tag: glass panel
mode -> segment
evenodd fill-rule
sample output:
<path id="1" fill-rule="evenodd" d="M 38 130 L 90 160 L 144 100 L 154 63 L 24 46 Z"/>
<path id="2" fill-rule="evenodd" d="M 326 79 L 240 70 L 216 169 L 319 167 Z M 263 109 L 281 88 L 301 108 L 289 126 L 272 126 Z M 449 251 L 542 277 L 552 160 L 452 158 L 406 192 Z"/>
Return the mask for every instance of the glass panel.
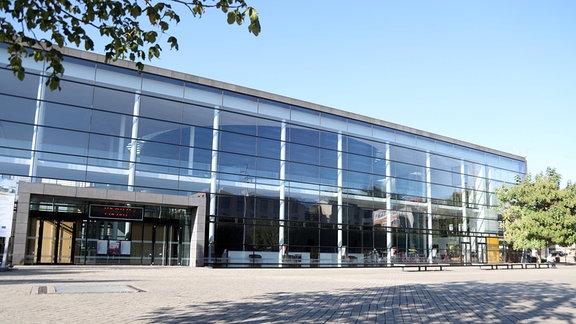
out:
<path id="1" fill-rule="evenodd" d="M 167 234 L 166 227 L 162 225 L 154 225 L 155 230 L 154 251 L 154 260 L 153 264 L 162 265 L 166 265 L 166 257 L 165 253 L 167 249 L 166 243 L 167 241 Z"/>
<path id="2" fill-rule="evenodd" d="M 254 113 L 258 112 L 257 111 L 257 99 L 254 97 L 240 94 L 226 91 L 225 90 L 223 98 L 223 106 L 225 107 L 237 109 Z"/>
<path id="3" fill-rule="evenodd" d="M 142 230 L 142 244 L 141 248 L 142 252 L 142 264 L 146 265 L 147 264 L 153 264 L 153 260 L 152 258 L 154 254 L 154 248 L 153 243 L 154 235 L 153 237 L 154 229 L 154 225 L 149 223 L 144 223 Z"/>
<path id="4" fill-rule="evenodd" d="M 36 173 L 37 177 L 83 181 L 86 173 L 86 158 L 84 157 L 71 156 L 58 154 L 40 153 L 42 154 L 38 154 L 39 160 Z"/>
<path id="5" fill-rule="evenodd" d="M 78 58 L 74 58 L 66 55 L 63 59 L 63 64 L 66 72 L 64 75 L 65 78 L 69 79 L 73 77 L 84 81 L 92 82 L 94 77 L 94 71 L 97 63 Z"/>
<path id="6" fill-rule="evenodd" d="M 250 116 L 223 111 L 222 110 L 220 117 L 221 129 L 227 131 L 245 134 L 252 135 L 256 136 L 257 132 L 258 119 Z"/>
<path id="7" fill-rule="evenodd" d="M 373 126 L 373 136 L 380 141 L 385 142 L 394 142 L 395 140 L 395 131 L 389 128 L 381 126 Z"/>
<path id="8" fill-rule="evenodd" d="M 257 155 L 257 137 L 244 135 L 222 131 L 220 134 L 220 150 L 228 152 L 245 154 L 252 155 Z"/>
<path id="9" fill-rule="evenodd" d="M 345 136 L 344 139 L 346 145 L 344 145 L 344 150 L 350 153 L 361 155 L 372 156 L 372 152 L 373 148 L 368 142 L 359 140 L 351 137 L 350 137 Z"/>
<path id="10" fill-rule="evenodd" d="M 121 185 L 125 187 L 128 183 L 128 162 L 114 161 L 104 159 L 90 158 L 88 160 L 88 166 L 86 170 L 86 181 L 97 183 L 102 183 L 110 185 L 115 185 L 113 184 Z"/>
<path id="11" fill-rule="evenodd" d="M 310 146 L 319 147 L 319 142 L 320 132 L 315 130 L 303 128 L 293 127 L 289 127 L 287 130 L 287 135 L 288 141 L 294 143 L 298 143 Z"/>
<path id="12" fill-rule="evenodd" d="M 460 173 L 455 171 L 459 171 L 458 169 L 453 172 L 435 169 L 431 169 L 431 183 L 436 184 L 447 185 L 457 187 L 461 187 L 461 177 Z"/>
<path id="13" fill-rule="evenodd" d="M 348 119 L 348 126 L 347 130 L 351 133 L 359 136 L 372 137 L 372 125 L 368 123 L 351 119 Z"/>
<path id="14" fill-rule="evenodd" d="M 295 107 L 293 106 L 291 110 L 291 120 L 297 122 L 310 125 L 320 125 L 320 113 L 316 111 L 303 108 L 299 107 Z"/>
<path id="15" fill-rule="evenodd" d="M 34 123 L 35 114 L 36 106 L 36 100 L 14 97 L 10 95 L 0 95 L 0 101 L 2 104 L 2 113 L 0 116 L 0 120 L 10 121 L 14 121 L 32 124 Z"/>
<path id="16" fill-rule="evenodd" d="M 58 240 L 57 263 L 64 263 L 64 264 L 72 262 L 72 248 L 74 244 L 73 240 L 74 226 L 74 222 L 59 221 L 58 230 Z"/>
<path id="17" fill-rule="evenodd" d="M 40 256 L 39 263 L 53 263 L 55 259 L 54 256 L 55 247 L 57 231 L 57 226 L 56 222 L 52 221 L 44 220 L 46 221 L 41 221 L 43 224 L 42 232 L 40 238 L 41 245 L 35 253 Z"/>
<path id="18" fill-rule="evenodd" d="M 90 85 L 65 80 L 61 80 L 60 83 L 61 90 L 55 91 L 45 91 L 45 101 L 58 102 L 65 103 L 69 105 L 74 105 L 82 107 L 91 107 L 93 97 L 94 87 Z"/>
<path id="19" fill-rule="evenodd" d="M 44 125 L 76 130 L 85 131 L 90 129 L 91 110 L 71 106 L 48 103 L 45 103 L 45 108 Z"/>
<path id="20" fill-rule="evenodd" d="M 156 75 L 148 74 L 143 74 L 142 83 L 142 91 L 150 92 L 155 95 L 178 98 L 182 98 L 184 93 L 184 82 L 180 80 L 165 77 Z"/>
<path id="21" fill-rule="evenodd" d="M 0 146 L 5 147 L 19 148 L 29 150 L 32 146 L 32 140 L 34 129 L 34 125 L 28 125 L 17 123 L 8 122 L 0 121 Z"/>
<path id="22" fill-rule="evenodd" d="M 299 181 L 313 183 L 319 183 L 319 168 L 317 165 L 297 163 L 287 162 L 287 174 L 286 176 L 287 180 L 295 181 Z"/>
<path id="23" fill-rule="evenodd" d="M 138 137 L 146 141 L 151 141 L 175 144 L 180 144 L 181 140 L 181 126 L 173 123 L 156 120 L 149 119 L 145 118 L 140 118 L 139 128 L 138 133 Z M 148 144 L 144 144 L 145 147 Z"/>
<path id="24" fill-rule="evenodd" d="M 290 117 L 290 109 L 289 105 L 263 99 L 259 99 L 258 112 L 260 114 L 271 116 L 276 118 L 289 119 Z"/>
<path id="25" fill-rule="evenodd" d="M 0 172 L 5 175 L 15 175 L 26 176 L 29 174 L 30 152 L 27 150 L 21 150 L 4 148 L 0 148 Z"/>
<path id="26" fill-rule="evenodd" d="M 347 163 L 345 164 L 347 169 L 352 170 L 354 170 L 366 172 L 372 172 L 372 168 L 373 158 L 369 156 L 363 156 L 351 154 L 344 154 L 344 159 L 346 159 Z"/>
<path id="27" fill-rule="evenodd" d="M 319 151 L 318 147 L 288 143 L 286 147 L 287 147 L 287 160 L 291 161 L 304 163 L 308 164 L 319 165 Z"/>
<path id="28" fill-rule="evenodd" d="M 337 185 L 338 171 L 336 168 L 323 167 L 319 167 L 319 169 L 320 183 L 324 185 Z"/>
<path id="29" fill-rule="evenodd" d="M 222 90 L 216 89 L 209 87 L 191 83 L 186 83 L 184 91 L 184 98 L 190 100 L 201 103 L 204 103 L 212 107 L 217 106 L 222 106 L 222 97 L 223 95 Z"/>
<path id="30" fill-rule="evenodd" d="M 26 73 L 25 78 L 21 81 L 16 78 L 11 70 L 0 68 L 0 93 L 16 96 L 20 96 L 28 98 L 37 99 L 37 94 L 39 82 L 39 76 L 35 74 L 30 73 Z M 3 47 L 1 51 L 4 51 Z"/>
<path id="31" fill-rule="evenodd" d="M 193 130 L 193 140 L 185 138 L 184 142 L 193 142 L 193 146 L 197 148 L 203 148 L 211 150 L 212 146 L 212 142 L 213 130 L 208 128 L 195 127 Z"/>
<path id="32" fill-rule="evenodd" d="M 425 168 L 420 166 L 405 164 L 403 163 L 391 162 L 392 166 L 392 176 L 394 177 L 392 180 L 392 192 L 402 195 L 418 197 L 425 197 Z"/>
<path id="33" fill-rule="evenodd" d="M 95 87 L 94 94 L 94 108 L 104 110 L 110 111 L 115 113 L 128 115 L 132 115 L 134 110 L 135 97 L 134 93 L 99 87 Z"/>
<path id="34" fill-rule="evenodd" d="M 280 162 L 277 160 L 262 158 L 257 158 L 257 176 L 272 179 L 278 179 L 280 171 Z"/>
<path id="35" fill-rule="evenodd" d="M 342 117 L 330 114 L 325 113 L 321 113 L 321 118 L 320 125 L 331 130 L 339 131 L 346 130 L 347 128 L 347 119 Z"/>
<path id="36" fill-rule="evenodd" d="M 209 108 L 189 104 L 185 104 L 183 107 L 182 118 L 182 122 L 188 125 L 192 125 L 201 126 L 212 128 L 213 124 L 214 114 L 214 110 Z"/>
<path id="37" fill-rule="evenodd" d="M 132 116 L 120 115 L 113 113 L 106 112 L 94 110 L 92 111 L 91 126 L 91 131 L 95 133 L 102 134 L 131 138 L 131 130 L 133 122 Z"/>
<path id="38" fill-rule="evenodd" d="M 253 156 L 245 156 L 241 155 L 224 153 L 219 153 L 219 170 L 223 172 L 236 175 L 233 177 L 247 183 L 251 179 L 253 179 L 256 173 L 256 162 L 257 158 Z"/>
<path id="39" fill-rule="evenodd" d="M 281 142 L 277 140 L 273 140 L 262 138 L 257 138 L 257 155 L 260 157 L 266 157 L 276 159 L 280 159 L 281 149 Z"/>
<path id="40" fill-rule="evenodd" d="M 167 254 L 165 258 L 167 262 L 167 265 L 181 265 L 181 242 L 180 233 L 182 229 L 182 226 L 167 226 L 167 237 L 168 239 Z"/>
<path id="41" fill-rule="evenodd" d="M 142 81 L 141 75 L 136 71 L 130 69 L 126 69 L 109 65 L 103 64 L 97 64 L 97 67 L 95 77 L 96 82 L 105 84 L 110 85 L 117 89 L 140 90 Z"/>
<path id="42" fill-rule="evenodd" d="M 140 116 L 144 117 L 148 117 L 161 120 L 169 121 L 175 123 L 181 122 L 182 118 L 183 105 L 181 102 L 164 99 L 148 96 L 142 96 L 140 104 Z"/>
<path id="43" fill-rule="evenodd" d="M 81 132 L 71 131 L 49 128 L 40 128 L 44 130 L 40 145 L 41 150 L 48 151 L 55 153 L 60 153 L 86 156 L 89 140 L 89 134 Z"/>

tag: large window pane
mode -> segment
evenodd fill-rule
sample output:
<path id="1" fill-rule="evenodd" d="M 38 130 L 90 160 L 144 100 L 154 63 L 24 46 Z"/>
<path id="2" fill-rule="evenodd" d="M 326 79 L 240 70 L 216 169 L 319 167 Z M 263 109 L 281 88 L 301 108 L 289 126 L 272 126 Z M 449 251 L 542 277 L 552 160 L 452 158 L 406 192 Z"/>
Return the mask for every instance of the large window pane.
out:
<path id="1" fill-rule="evenodd" d="M 288 141 L 294 143 L 298 143 L 318 147 L 319 143 L 320 132 L 315 130 L 303 128 L 292 127 L 287 128 Z"/>
<path id="2" fill-rule="evenodd" d="M 140 118 L 139 126 L 138 130 L 139 138 L 145 141 L 151 141 L 175 144 L 180 144 L 181 140 L 181 125 L 162 121 L 144 118 Z"/>
<path id="3" fill-rule="evenodd" d="M 225 90 L 223 98 L 223 106 L 228 108 L 232 108 L 255 113 L 257 112 L 257 99 L 254 97 L 226 91 Z"/>
<path id="4" fill-rule="evenodd" d="M 256 137 L 226 132 L 224 131 L 219 134 L 221 135 L 220 142 L 220 150 L 228 152 L 245 154 L 252 155 L 256 155 L 257 151 L 257 141 Z"/>
<path id="5" fill-rule="evenodd" d="M 38 157 L 36 176 L 40 178 L 47 178 L 68 180 L 81 181 L 85 181 L 86 167 L 86 157 L 68 156 L 60 154 L 40 153 Z"/>
<path id="6" fill-rule="evenodd" d="M 265 157 L 269 158 L 280 159 L 281 147 L 281 142 L 277 140 L 273 140 L 262 138 L 257 138 L 257 155 L 261 157 Z"/>
<path id="7" fill-rule="evenodd" d="M 297 163 L 291 163 L 287 163 L 288 169 L 287 176 L 287 180 L 298 181 L 313 183 L 319 183 L 319 167 L 316 165 Z"/>
<path id="8" fill-rule="evenodd" d="M 173 122 L 181 122 L 182 116 L 183 105 L 181 102 L 165 99 L 148 96 L 142 96 L 140 106 L 140 116 Z"/>
<path id="9" fill-rule="evenodd" d="M 204 107 L 190 104 L 185 104 L 183 107 L 182 117 L 182 121 L 184 124 L 191 125 L 207 127 L 212 127 L 214 118 L 214 110 L 209 108 Z"/>
<path id="10" fill-rule="evenodd" d="M 225 111 L 221 111 L 220 117 L 221 129 L 226 130 L 232 132 L 240 133 L 250 135 L 257 135 L 257 129 L 258 119 L 255 117 Z"/>
<path id="11" fill-rule="evenodd" d="M 90 110 L 77 107 L 50 103 L 45 103 L 45 112 L 44 125 L 47 126 L 85 131 L 90 130 L 90 122 L 91 112 Z"/>
<path id="12" fill-rule="evenodd" d="M 4 121 L 0 121 L 0 147 L 6 147 L 26 149 L 31 149 L 32 145 L 32 139 L 34 130 L 34 126 L 25 124 L 16 123 Z"/>
<path id="13" fill-rule="evenodd" d="M 36 107 L 36 100 L 32 99 L 28 99 L 15 97 L 7 95 L 0 95 L 0 100 L 1 104 L 0 108 L 2 112 L 0 115 L 0 120 L 15 121 L 32 124 L 34 122 Z"/>
<path id="14" fill-rule="evenodd" d="M 153 142 L 145 142 L 140 148 L 140 152 L 138 156 L 138 161 L 143 163 L 154 164 L 164 166 L 179 166 L 180 164 L 179 158 L 180 154 L 180 146 Z"/>
<path id="15" fill-rule="evenodd" d="M 33 99 L 37 99 L 37 93 L 39 82 L 39 76 L 35 74 L 30 73 L 26 73 L 25 78 L 21 81 L 16 78 L 11 70 L 0 68 L 0 93 L 17 96 L 20 96 Z"/>
<path id="16" fill-rule="evenodd" d="M 93 110 L 92 112 L 91 125 L 90 130 L 95 133 L 111 135 L 130 138 L 133 122 L 132 116 L 122 115 L 117 114 L 108 112 Z"/>
<path id="17" fill-rule="evenodd" d="M 94 157 L 113 160 L 129 160 L 130 156 L 129 145 L 131 140 L 127 138 L 122 138 L 111 136 L 91 134 L 88 148 L 88 155 Z"/>
<path id="18" fill-rule="evenodd" d="M 41 142 L 40 149 L 46 151 L 57 153 L 80 155 L 84 156 L 87 155 L 87 150 L 89 141 L 89 137 L 88 133 L 49 128 L 40 128 L 43 135 L 39 142 Z"/>
<path id="19" fill-rule="evenodd" d="M 317 165 L 319 164 L 319 151 L 318 147 L 307 146 L 305 145 L 293 144 L 289 143 L 287 146 L 287 160 L 295 162 Z"/>
<path id="20" fill-rule="evenodd" d="M 131 92 L 127 92 L 99 87 L 95 87 L 94 94 L 94 108 L 101 110 L 105 110 L 109 111 L 128 115 L 132 115 L 134 110 L 135 94 Z"/>
<path id="21" fill-rule="evenodd" d="M 60 85 L 61 89 L 57 91 L 45 91 L 45 100 L 53 102 L 65 103 L 69 105 L 76 105 L 82 107 L 91 107 L 94 93 L 92 92 L 94 91 L 93 86 L 81 83 L 65 80 L 61 80 Z"/>

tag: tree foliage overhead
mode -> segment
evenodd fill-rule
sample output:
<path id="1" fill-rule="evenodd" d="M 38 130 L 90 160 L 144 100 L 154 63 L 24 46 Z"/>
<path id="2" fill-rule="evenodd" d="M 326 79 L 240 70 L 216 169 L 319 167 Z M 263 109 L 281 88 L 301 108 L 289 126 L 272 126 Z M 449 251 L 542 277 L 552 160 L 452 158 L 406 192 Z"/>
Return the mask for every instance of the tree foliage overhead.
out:
<path id="1" fill-rule="evenodd" d="M 94 34 L 107 42 L 104 48 L 106 62 L 127 59 L 135 62 L 138 69 L 142 70 L 146 59 L 150 60 L 159 57 L 162 50 L 161 43 L 166 44 L 172 49 L 178 49 L 178 39 L 168 34 L 171 26 L 178 23 L 181 19 L 175 7 L 185 11 L 195 17 L 200 17 L 210 8 L 222 11 L 227 17 L 227 23 L 241 25 L 245 19 L 249 19 L 248 31 L 257 36 L 260 32 L 260 25 L 257 11 L 243 0 L 167 0 L 163 1 L 147 0 L 0 0 L 0 43 L 7 43 L 7 51 L 9 55 L 9 66 L 17 78 L 23 79 L 26 74 L 21 62 L 27 57 L 32 57 L 37 61 L 46 61 L 47 85 L 53 90 L 59 88 L 59 82 L 64 70 L 62 63 L 63 56 L 60 48 L 72 45 L 90 51 L 94 50 Z"/>
<path id="2" fill-rule="evenodd" d="M 564 189 L 559 188 L 561 177 L 553 168 L 548 168 L 545 173 L 540 173 L 534 179 L 529 175 L 522 180 L 518 179 L 517 184 L 510 187 L 503 186 L 496 191 L 500 202 L 500 209 L 502 213 L 504 230 L 504 237 L 507 241 L 512 243 L 515 249 L 528 249 L 532 248 L 543 249 L 555 244 L 563 246 L 568 246 L 576 242 L 576 186 L 570 184 Z"/>

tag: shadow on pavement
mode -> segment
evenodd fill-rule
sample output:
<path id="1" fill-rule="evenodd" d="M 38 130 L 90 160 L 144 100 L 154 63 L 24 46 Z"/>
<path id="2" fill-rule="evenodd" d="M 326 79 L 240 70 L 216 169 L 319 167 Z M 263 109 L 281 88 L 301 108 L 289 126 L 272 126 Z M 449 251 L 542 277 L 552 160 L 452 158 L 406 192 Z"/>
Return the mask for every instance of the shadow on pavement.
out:
<path id="1" fill-rule="evenodd" d="M 31 267 L 15 268 L 4 272 L 0 272 L 0 285 L 40 284 L 61 283 L 77 283 L 100 282 L 126 282 L 126 280 L 114 280 L 106 279 L 102 280 L 94 279 L 88 280 L 70 279 L 66 279 L 66 275 L 70 275 L 70 277 L 76 277 L 77 274 L 81 272 L 82 274 L 99 273 L 102 271 L 98 269 L 94 269 L 78 267 L 69 267 L 65 266 L 61 267 L 55 266 L 37 267 L 29 266 Z"/>
<path id="2" fill-rule="evenodd" d="M 391 323 L 402 322 L 441 322 L 506 323 L 529 322 L 559 322 L 572 323 L 576 322 L 576 316 L 572 310 L 576 307 L 576 290 L 559 286 L 550 287 L 547 283 L 495 283 L 465 282 L 434 284 L 412 284 L 361 289 L 307 292 L 308 293 L 276 293 L 257 296 L 243 302 L 230 302 L 226 301 L 159 308 L 139 318 L 140 320 L 167 323 L 213 323 L 217 322 L 228 323 L 248 322 L 253 323 L 286 322 L 310 323 L 327 322 Z"/>

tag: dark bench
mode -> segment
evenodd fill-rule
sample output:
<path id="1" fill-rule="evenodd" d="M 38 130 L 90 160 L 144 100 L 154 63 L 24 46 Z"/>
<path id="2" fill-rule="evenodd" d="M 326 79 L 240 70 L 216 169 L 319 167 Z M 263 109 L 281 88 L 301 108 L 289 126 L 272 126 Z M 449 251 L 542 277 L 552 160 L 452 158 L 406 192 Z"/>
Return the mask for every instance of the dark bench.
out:
<path id="1" fill-rule="evenodd" d="M 449 264 L 429 263 L 409 263 L 405 264 L 395 264 L 392 266 L 397 267 L 401 267 L 403 272 L 407 268 L 412 268 L 416 269 L 416 267 L 418 271 L 423 271 L 421 270 L 427 271 L 430 269 L 435 269 L 441 271 L 443 270 L 443 267 L 449 266 Z"/>

